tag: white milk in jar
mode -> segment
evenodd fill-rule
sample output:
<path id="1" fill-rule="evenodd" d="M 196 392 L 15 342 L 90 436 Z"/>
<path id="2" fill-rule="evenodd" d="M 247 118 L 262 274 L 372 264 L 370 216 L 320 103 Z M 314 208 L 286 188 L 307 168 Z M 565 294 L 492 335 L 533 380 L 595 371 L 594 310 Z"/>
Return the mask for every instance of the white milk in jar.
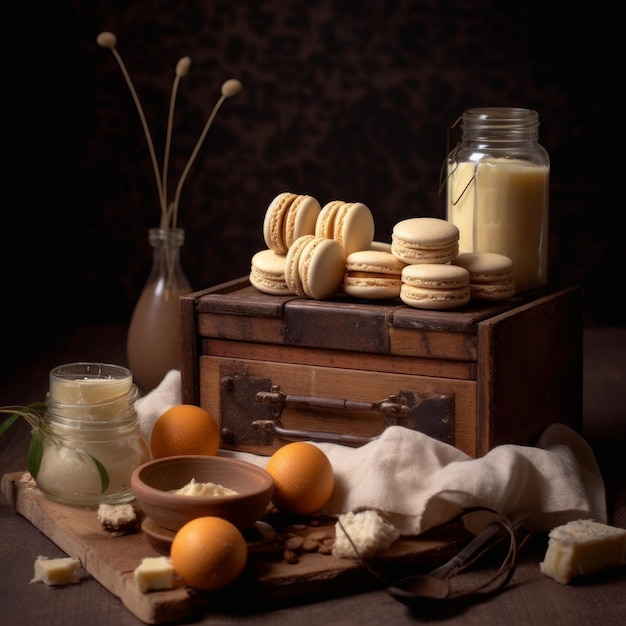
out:
<path id="1" fill-rule="evenodd" d="M 513 108 L 484 108 L 465 111 L 462 117 L 462 140 L 447 158 L 447 219 L 457 225 L 460 231 L 459 252 L 494 252 L 508 256 L 513 260 L 516 291 L 520 292 L 545 286 L 548 280 L 548 225 L 550 164 L 547 152 L 538 142 L 538 116 L 535 111 Z"/>

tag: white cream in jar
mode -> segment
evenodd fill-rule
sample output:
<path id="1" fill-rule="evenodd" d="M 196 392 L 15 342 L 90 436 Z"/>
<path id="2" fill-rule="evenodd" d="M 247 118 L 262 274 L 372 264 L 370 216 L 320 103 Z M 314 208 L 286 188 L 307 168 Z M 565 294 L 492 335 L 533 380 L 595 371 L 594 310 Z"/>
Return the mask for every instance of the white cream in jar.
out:
<path id="1" fill-rule="evenodd" d="M 57 404 L 57 411 L 68 417 L 103 419 L 115 419 L 134 403 L 138 392 L 131 372 L 128 368 L 117 365 L 102 363 L 78 362 L 55 367 L 50 371 L 48 400 Z"/>
<path id="2" fill-rule="evenodd" d="M 72 505 L 89 506 L 101 503 L 119 504 L 134 500 L 134 495 L 130 488 L 130 476 L 135 468 L 150 459 L 148 447 L 140 432 L 134 409 L 129 409 L 125 418 L 115 421 L 86 421 L 64 418 L 47 412 L 44 419 L 48 427 L 43 439 L 43 454 L 36 480 L 37 485 L 46 496 L 53 500 Z"/>
<path id="3" fill-rule="evenodd" d="M 102 364 L 79 363 L 55 368 L 51 373 L 51 388 L 46 399 L 46 410 L 38 434 L 41 438 L 41 461 L 34 477 L 38 487 L 48 498 L 66 504 L 80 506 L 95 506 L 101 503 L 122 504 L 134 499 L 130 484 L 130 476 L 135 468 L 149 459 L 149 449 L 141 434 L 134 404 L 138 394 L 137 386 L 126 375 L 130 371 L 118 366 L 106 366 L 120 371 L 122 375 L 116 379 L 102 375 Z M 87 378 L 72 379 L 78 370 L 88 370 Z M 71 381 L 66 384 L 58 379 L 60 370 Z"/>

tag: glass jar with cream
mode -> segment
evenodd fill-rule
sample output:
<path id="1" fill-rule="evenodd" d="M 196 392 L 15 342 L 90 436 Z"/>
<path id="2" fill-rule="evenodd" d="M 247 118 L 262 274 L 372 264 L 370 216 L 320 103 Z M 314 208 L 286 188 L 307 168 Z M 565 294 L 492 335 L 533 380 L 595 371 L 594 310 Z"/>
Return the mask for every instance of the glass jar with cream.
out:
<path id="1" fill-rule="evenodd" d="M 138 391 L 129 369 L 117 365 L 81 362 L 58 366 L 51 370 L 41 433 L 42 455 L 36 478 L 37 485 L 48 498 L 65 504 L 88 507 L 102 503 L 117 504 L 128 502 L 134 499 L 130 484 L 130 475 L 135 468 L 149 459 L 148 447 L 141 434 L 135 408 Z"/>
<path id="2" fill-rule="evenodd" d="M 508 256 L 513 260 L 516 291 L 520 292 L 545 286 L 548 280 L 548 236 L 550 160 L 547 151 L 538 142 L 539 117 L 537 112 L 529 109 L 508 107 L 487 107 L 466 110 L 459 119 L 461 123 L 461 140 L 449 154 L 446 163 L 447 219 L 456 225 L 460 230 L 459 252 L 494 252 Z"/>

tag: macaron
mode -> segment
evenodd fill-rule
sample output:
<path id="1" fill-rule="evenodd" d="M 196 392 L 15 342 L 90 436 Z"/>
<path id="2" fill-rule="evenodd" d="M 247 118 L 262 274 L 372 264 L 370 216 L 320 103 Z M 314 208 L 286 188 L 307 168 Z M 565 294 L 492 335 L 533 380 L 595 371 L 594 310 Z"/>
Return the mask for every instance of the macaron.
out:
<path id="1" fill-rule="evenodd" d="M 402 285 L 400 295 L 401 300 L 408 306 L 421 309 L 440 310 L 452 309 L 466 305 L 470 300 L 469 273 L 465 268 L 456 265 L 439 263 L 435 264 L 420 264 L 408 264 L 402 271 Z"/>
<path id="2" fill-rule="evenodd" d="M 293 242 L 301 236 L 308 234 L 314 234 L 317 220 L 321 207 L 317 199 L 309 195 L 285 192 L 278 194 L 272 201 L 265 212 L 263 227 L 263 235 L 267 247 L 280 254 L 286 254 Z"/>
<path id="3" fill-rule="evenodd" d="M 374 219 L 370 209 L 364 204 L 360 202 L 349 203 L 337 199 L 328 203 L 321 209 L 316 222 L 315 231 L 315 236 L 336 240 L 343 248 L 346 256 L 355 251 L 370 249 L 373 240 L 375 229 Z"/>
<path id="4" fill-rule="evenodd" d="M 399 259 L 408 264 L 418 264 L 425 263 L 429 264 L 448 263 L 458 255 L 459 228 L 451 222 L 442 219 L 426 217 L 404 219 L 394 225 L 392 232 L 391 252 Z"/>
<path id="5" fill-rule="evenodd" d="M 346 259 L 343 289 L 345 293 L 356 298 L 369 299 L 390 299 L 399 297 L 402 284 L 401 274 L 405 264 L 389 252 L 371 249 L 354 252 L 348 255 Z"/>
<path id="6" fill-rule="evenodd" d="M 340 244 L 334 239 L 305 235 L 294 242 L 286 256 L 285 274 L 286 282 L 292 292 L 305 297 L 321 300 L 328 298 L 340 290 L 343 280 L 345 264 L 345 253 Z"/>
<path id="7" fill-rule="evenodd" d="M 287 295 L 291 293 L 287 285 L 285 278 L 285 255 L 281 255 L 270 249 L 264 249 L 254 254 L 251 260 L 251 267 L 249 279 L 252 286 L 262 292 L 272 295 Z"/>
<path id="8" fill-rule="evenodd" d="M 335 221 L 339 208 L 346 203 L 341 200 L 335 200 L 330 202 L 329 202 L 322 207 L 316 222 L 315 232 L 315 236 L 334 239 Z"/>
<path id="9" fill-rule="evenodd" d="M 302 286 L 298 266 L 301 253 L 306 244 L 315 239 L 315 235 L 303 235 L 297 239 L 291 246 L 286 255 L 285 262 L 285 278 L 286 284 L 291 293 L 301 296 L 306 295 Z"/>
<path id="10" fill-rule="evenodd" d="M 469 271 L 471 299 L 496 301 L 505 300 L 513 296 L 516 292 L 513 270 L 513 262 L 511 258 L 502 254 L 486 252 L 470 252 L 459 254 L 451 263 L 464 268 Z"/>

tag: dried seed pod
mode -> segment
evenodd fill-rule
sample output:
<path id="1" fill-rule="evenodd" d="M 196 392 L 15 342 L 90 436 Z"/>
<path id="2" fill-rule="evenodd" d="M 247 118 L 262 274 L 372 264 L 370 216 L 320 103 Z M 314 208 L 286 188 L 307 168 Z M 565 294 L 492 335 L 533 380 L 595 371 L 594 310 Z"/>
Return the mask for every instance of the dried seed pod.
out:
<path id="1" fill-rule="evenodd" d="M 231 97 L 238 94 L 242 90 L 242 85 L 240 81 L 236 79 L 229 79 L 222 84 L 221 91 L 222 95 L 226 97 Z"/>
<path id="2" fill-rule="evenodd" d="M 117 39 L 115 34 L 111 32 L 105 31 L 100 33 L 97 37 L 97 42 L 101 47 L 108 48 L 112 48 L 116 47 L 117 43 Z"/>
<path id="3" fill-rule="evenodd" d="M 182 77 L 186 76 L 188 72 L 190 67 L 191 61 L 190 57 L 186 56 L 181 58 L 177 63 L 175 72 L 177 76 Z"/>

